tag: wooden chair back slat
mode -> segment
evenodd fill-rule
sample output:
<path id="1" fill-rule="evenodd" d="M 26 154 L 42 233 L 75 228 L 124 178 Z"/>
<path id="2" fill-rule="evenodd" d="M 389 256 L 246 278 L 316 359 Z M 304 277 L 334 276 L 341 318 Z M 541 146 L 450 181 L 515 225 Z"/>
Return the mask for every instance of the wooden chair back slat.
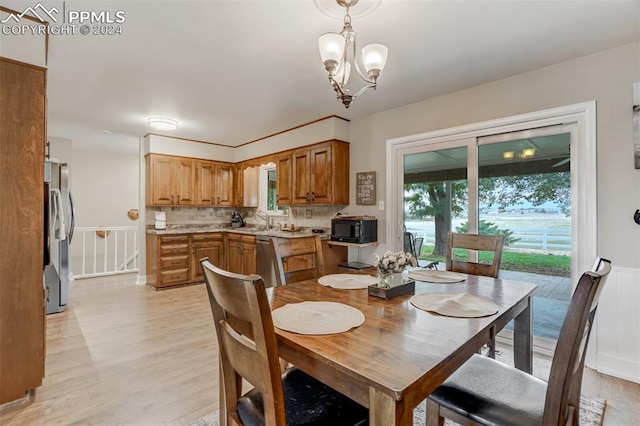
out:
<path id="1" fill-rule="evenodd" d="M 446 269 L 450 271 L 498 278 L 502 259 L 502 255 L 504 244 L 504 236 L 500 235 L 490 235 L 464 234 L 449 232 L 447 236 Z M 493 262 L 489 264 L 475 262 L 456 260 L 454 257 L 454 249 L 464 249 L 468 250 L 493 252 Z"/>
<path id="2" fill-rule="evenodd" d="M 291 283 L 320 277 L 325 275 L 324 260 L 320 236 L 314 235 L 312 236 L 293 238 L 274 238 L 274 245 L 279 267 L 286 283 Z"/>
<path id="3" fill-rule="evenodd" d="M 254 275 L 245 276 L 228 272 L 216 267 L 206 259 L 201 259 L 201 263 L 214 320 L 219 349 L 219 357 L 222 377 L 220 393 L 221 397 L 221 413 L 228 412 L 227 423 L 238 423 L 237 402 L 241 395 L 243 378 L 261 392 L 265 402 L 264 411 L 267 424 L 285 424 L 284 398 L 276 337 L 264 283 L 261 277 Z"/>
<path id="4" fill-rule="evenodd" d="M 572 424 L 578 425 L 581 388 L 588 341 L 598 305 L 599 297 L 607 277 L 611 269 L 609 260 L 599 258 L 596 264 L 597 271 L 585 272 L 581 277 L 574 292 L 560 332 L 553 359 L 546 394 L 543 424 Z"/>

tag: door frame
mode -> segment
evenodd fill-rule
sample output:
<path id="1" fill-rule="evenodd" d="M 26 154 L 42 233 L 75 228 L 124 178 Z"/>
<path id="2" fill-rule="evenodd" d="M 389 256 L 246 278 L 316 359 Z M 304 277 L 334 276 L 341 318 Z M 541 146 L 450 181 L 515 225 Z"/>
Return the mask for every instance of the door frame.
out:
<path id="1" fill-rule="evenodd" d="M 387 214 L 386 244 L 390 250 L 400 250 L 402 246 L 402 236 L 404 197 L 404 155 L 422 151 L 425 146 L 459 144 L 465 139 L 465 144 L 480 137 L 550 126 L 567 125 L 571 130 L 571 202 L 572 256 L 571 283 L 576 282 L 578 271 L 588 271 L 597 255 L 597 210 L 596 101 L 581 103 L 508 117 L 386 140 Z M 469 184 L 469 197 L 477 196 L 477 186 L 474 195 Z"/>

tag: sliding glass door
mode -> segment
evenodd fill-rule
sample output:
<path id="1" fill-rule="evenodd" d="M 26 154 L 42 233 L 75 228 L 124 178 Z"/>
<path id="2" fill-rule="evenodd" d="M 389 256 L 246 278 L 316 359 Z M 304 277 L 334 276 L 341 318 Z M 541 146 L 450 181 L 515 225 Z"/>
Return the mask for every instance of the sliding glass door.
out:
<path id="1" fill-rule="evenodd" d="M 584 171 L 585 160 L 571 157 L 573 153 L 586 150 L 577 145 L 577 126 L 570 123 L 530 129 L 443 140 L 439 136 L 428 142 L 407 144 L 396 149 L 387 166 L 397 167 L 401 179 L 395 179 L 395 188 L 402 187 L 402 200 L 397 205 L 397 219 L 402 225 L 402 233 L 408 233 L 421 242 L 420 256 L 422 265 L 433 261 L 444 262 L 447 231 L 505 235 L 506 242 L 501 271 L 501 278 L 533 282 L 538 285 L 534 307 L 534 333 L 536 337 L 552 341 L 556 339 L 571 294 L 576 261 L 571 260 L 580 250 L 577 240 L 586 236 L 575 234 L 580 224 L 571 214 L 575 207 L 586 203 L 586 199 L 575 198 L 579 186 L 587 187 L 594 177 L 594 170 Z M 586 182 L 577 182 L 578 172 L 582 167 Z M 483 261 L 481 252 L 479 257 L 471 257 L 471 261 Z"/>

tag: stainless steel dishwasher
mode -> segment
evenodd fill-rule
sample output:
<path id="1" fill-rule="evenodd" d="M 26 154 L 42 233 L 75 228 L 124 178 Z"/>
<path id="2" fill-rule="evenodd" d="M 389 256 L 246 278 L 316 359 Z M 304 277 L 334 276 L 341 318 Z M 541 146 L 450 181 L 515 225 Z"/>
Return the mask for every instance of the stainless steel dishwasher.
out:
<path id="1" fill-rule="evenodd" d="M 271 240 L 272 237 L 257 235 L 256 238 L 256 273 L 263 278 L 266 287 L 274 287 L 278 285 L 285 284 L 280 282 L 277 277 L 280 274 L 277 274 L 278 267 L 275 252 Z"/>

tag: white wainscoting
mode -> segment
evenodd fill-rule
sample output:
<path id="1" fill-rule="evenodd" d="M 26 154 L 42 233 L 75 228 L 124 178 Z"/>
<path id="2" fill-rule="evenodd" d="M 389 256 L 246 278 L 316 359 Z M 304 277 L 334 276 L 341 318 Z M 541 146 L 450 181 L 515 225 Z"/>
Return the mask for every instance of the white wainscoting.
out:
<path id="1" fill-rule="evenodd" d="M 596 334 L 595 361 L 594 367 L 600 372 L 635 382 L 640 384 L 640 270 L 614 267 L 609 275 L 601 296 L 595 323 Z"/>

